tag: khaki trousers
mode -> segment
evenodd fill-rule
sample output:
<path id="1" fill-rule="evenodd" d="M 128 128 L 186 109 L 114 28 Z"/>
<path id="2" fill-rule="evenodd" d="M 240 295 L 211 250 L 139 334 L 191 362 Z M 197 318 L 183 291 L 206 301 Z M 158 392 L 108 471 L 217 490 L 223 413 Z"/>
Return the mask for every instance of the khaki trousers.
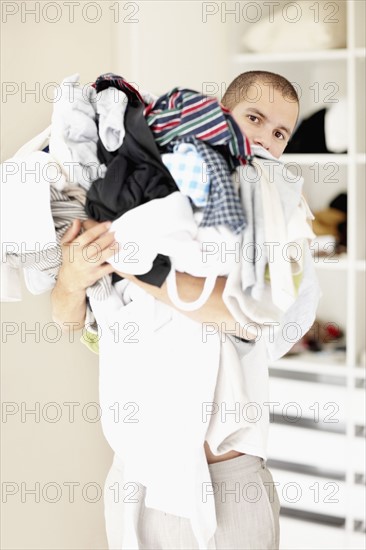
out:
<path id="1" fill-rule="evenodd" d="M 201 496 L 205 499 L 215 498 L 217 529 L 208 546 L 209 550 L 279 550 L 279 520 L 280 504 L 272 476 L 263 459 L 249 455 L 243 455 L 238 457 L 209 465 L 212 484 Z M 192 531 L 190 520 L 149 508 L 144 505 L 145 487 L 139 484 L 138 496 L 141 503 L 137 526 L 139 546 L 140 550 L 197 550 L 198 546 Z M 118 470 L 114 462 L 106 480 L 105 505 L 106 524 L 109 548 L 115 550 L 123 550 L 120 542 L 122 536 L 118 509 L 106 489 L 118 481 Z"/>

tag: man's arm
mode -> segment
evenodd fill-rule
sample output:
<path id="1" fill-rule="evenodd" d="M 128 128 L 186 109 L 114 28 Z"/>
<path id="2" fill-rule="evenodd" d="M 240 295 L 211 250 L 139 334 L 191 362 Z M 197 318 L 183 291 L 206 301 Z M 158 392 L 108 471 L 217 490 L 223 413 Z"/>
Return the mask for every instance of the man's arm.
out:
<path id="1" fill-rule="evenodd" d="M 226 282 L 226 277 L 218 277 L 213 291 L 205 304 L 201 308 L 194 311 L 183 311 L 173 304 L 168 295 L 166 281 L 160 288 L 141 281 L 132 275 L 116 272 L 121 276 L 131 281 L 159 300 L 173 307 L 185 315 L 198 322 L 205 323 L 215 324 L 220 332 L 228 332 L 246 340 L 251 340 L 257 338 L 254 334 L 249 332 L 235 320 L 227 308 L 222 298 L 222 296 Z M 177 290 L 182 301 L 190 302 L 196 300 L 201 294 L 205 279 L 192 276 L 186 273 L 176 272 Z"/>
<path id="2" fill-rule="evenodd" d="M 63 285 L 60 278 L 59 278 L 51 294 L 52 318 L 61 328 L 65 332 L 69 330 L 80 330 L 84 328 L 86 313 L 86 291 L 69 291 L 69 289 Z"/>
<path id="3" fill-rule="evenodd" d="M 105 275 L 115 270 L 109 263 L 105 263 L 113 254 L 114 233 L 108 232 L 108 223 L 100 223 L 90 220 L 82 223 L 76 219 L 65 235 L 62 243 L 63 260 L 56 285 L 51 296 L 53 319 L 67 329 L 66 323 L 73 323 L 74 329 L 82 329 L 84 325 L 86 309 L 86 288 Z M 257 336 L 247 332 L 232 316 L 223 301 L 222 296 L 226 281 L 226 277 L 218 277 L 214 289 L 205 304 L 201 308 L 194 311 L 182 311 L 172 303 L 168 295 L 166 281 L 160 288 L 141 281 L 132 275 L 118 272 L 118 274 L 131 281 L 159 300 L 173 307 L 197 322 L 215 324 L 220 332 L 229 332 L 247 340 L 253 340 Z M 201 294 L 205 279 L 192 276 L 186 273 L 176 272 L 177 290 L 181 300 L 189 302 L 195 301 Z M 82 253 L 82 248 L 92 243 L 97 246 L 101 253 L 96 262 L 91 257 L 87 262 Z M 80 235 L 81 225 L 87 230 Z"/>

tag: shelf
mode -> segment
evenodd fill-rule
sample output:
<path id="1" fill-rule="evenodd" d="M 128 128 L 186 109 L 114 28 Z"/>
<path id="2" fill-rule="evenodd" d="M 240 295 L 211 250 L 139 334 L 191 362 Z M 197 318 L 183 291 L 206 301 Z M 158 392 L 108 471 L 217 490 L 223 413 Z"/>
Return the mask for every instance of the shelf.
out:
<path id="1" fill-rule="evenodd" d="M 351 51 L 346 49 L 331 49 L 327 50 L 319 50 L 300 52 L 287 52 L 265 53 L 242 53 L 234 56 L 234 63 L 271 62 L 295 62 L 332 61 L 346 60 L 351 55 Z M 363 48 L 358 48 L 354 51 L 357 56 L 362 57 Z"/>
<path id="2" fill-rule="evenodd" d="M 336 256 L 326 257 L 328 256 L 314 258 L 314 265 L 317 270 L 329 270 L 333 271 L 344 270 L 348 269 L 350 263 L 346 255 L 341 256 Z"/>
<path id="3" fill-rule="evenodd" d="M 301 117 L 310 116 L 323 108 L 329 108 L 343 97 L 348 99 L 346 154 L 333 153 L 283 154 L 280 160 L 288 169 L 304 177 L 304 192 L 313 212 L 327 208 L 328 202 L 340 193 L 348 192 L 348 253 L 331 256 L 313 257 L 315 270 L 322 292 L 317 315 L 318 319 L 329 320 L 344 328 L 347 350 L 334 351 L 334 345 L 324 345 L 321 352 L 306 352 L 296 355 L 289 355 L 269 364 L 270 394 L 272 402 L 294 401 L 305 411 L 308 401 L 337 403 L 340 411 L 343 433 L 332 433 L 305 423 L 310 419 L 306 415 L 297 422 L 292 424 L 276 417 L 269 430 L 268 457 L 277 464 L 286 463 L 281 476 L 272 463 L 274 473 L 282 483 L 298 480 L 302 490 L 307 484 L 296 471 L 296 464 L 301 463 L 313 469 L 308 473 L 309 485 L 318 479 L 324 487 L 325 481 L 316 475 L 331 465 L 337 471 L 342 472 L 345 491 L 338 504 L 343 507 L 340 514 L 334 514 L 322 500 L 313 510 L 313 503 L 287 504 L 290 515 L 298 512 L 303 522 L 283 517 L 282 522 L 290 522 L 297 526 L 290 538 L 290 529 L 281 530 L 281 549 L 365 548 L 364 537 L 354 532 L 356 521 L 364 515 L 365 487 L 356 482 L 356 473 L 363 481 L 365 474 L 365 439 L 360 436 L 364 422 L 364 395 L 366 384 L 366 366 L 361 364 L 363 357 L 365 326 L 364 294 L 366 267 L 364 234 L 365 176 L 366 162 L 364 120 L 365 67 L 366 53 L 364 34 L 365 2 L 354 0 L 338 1 L 329 6 L 335 9 L 335 4 L 346 4 L 347 26 L 340 25 L 339 32 L 347 31 L 347 48 L 312 51 L 289 51 L 266 53 L 243 52 L 240 40 L 245 31 L 233 28 L 232 75 L 249 70 L 266 70 L 281 74 L 300 89 Z M 340 515 L 342 520 L 338 528 L 318 524 L 321 514 Z M 355 487 L 360 500 L 353 498 Z M 318 251 L 315 242 L 311 250 Z"/>
<path id="4" fill-rule="evenodd" d="M 342 256 L 321 257 L 317 258 L 316 262 L 314 257 L 314 264 L 316 269 L 321 271 L 325 270 L 338 271 L 346 270 L 350 268 L 354 268 L 358 272 L 362 273 L 366 271 L 366 260 L 359 260 L 353 261 L 349 260 L 346 254 Z"/>
<path id="5" fill-rule="evenodd" d="M 340 165 L 348 165 L 350 158 L 347 154 L 318 154 L 314 153 L 308 154 L 288 154 L 284 153 L 280 159 L 286 163 L 296 163 L 302 165 L 310 165 L 316 163 L 321 164 L 332 163 L 330 162 L 336 163 Z"/>
<path id="6" fill-rule="evenodd" d="M 366 48 L 357 48 L 353 49 L 341 49 L 317 50 L 305 52 L 296 52 L 256 53 L 250 53 L 252 52 L 238 54 L 234 56 L 234 63 L 270 62 L 302 62 L 325 61 L 339 61 L 346 60 L 350 57 L 355 57 L 359 59 L 362 59 L 366 57 Z"/>
<path id="7" fill-rule="evenodd" d="M 296 356 L 283 357 L 275 362 L 270 364 L 270 368 L 278 369 L 296 372 L 302 372 L 316 374 L 324 374 L 340 376 L 347 376 L 348 370 L 346 366 L 346 358 L 345 353 L 333 354 L 323 354 L 320 352 L 304 352 L 303 354 Z"/>
<path id="8" fill-rule="evenodd" d="M 366 368 L 364 365 L 358 364 L 353 370 L 353 374 L 355 378 L 359 378 L 364 379 L 366 378 Z"/>
<path id="9" fill-rule="evenodd" d="M 305 548 L 308 550 L 319 550 L 320 548 L 336 550 L 344 550 L 349 547 L 355 550 L 360 550 L 365 548 L 365 535 L 361 533 L 347 533 L 346 530 L 339 526 L 331 526 L 320 523 L 311 523 L 304 517 L 297 518 L 286 516 L 282 512 L 281 517 L 281 550 L 302 550 Z"/>
<path id="10" fill-rule="evenodd" d="M 366 58 L 366 48 L 356 48 L 354 51 L 354 55 L 358 58 L 363 59 L 361 58 Z M 351 51 L 352 53 L 352 50 Z"/>
<path id="11" fill-rule="evenodd" d="M 286 163 L 295 163 L 301 165 L 311 165 L 316 163 L 321 164 L 331 163 L 335 163 L 339 165 L 345 165 L 349 164 L 353 160 L 350 155 L 346 154 L 318 154 L 314 153 L 308 154 L 288 154 L 284 153 L 280 160 Z M 361 165 L 366 163 L 366 153 L 358 153 L 355 157 L 356 163 Z"/>
<path id="12" fill-rule="evenodd" d="M 294 372 L 334 376 L 339 376 L 366 379 L 366 369 L 362 366 L 357 366 L 350 369 L 346 364 L 346 360 L 345 353 L 333 354 L 318 352 L 305 352 L 296 356 L 286 356 L 270 364 L 268 368 L 283 370 L 290 372 Z"/>
<path id="13" fill-rule="evenodd" d="M 356 270 L 359 272 L 365 272 L 366 270 L 366 260 L 357 260 L 356 263 Z"/>

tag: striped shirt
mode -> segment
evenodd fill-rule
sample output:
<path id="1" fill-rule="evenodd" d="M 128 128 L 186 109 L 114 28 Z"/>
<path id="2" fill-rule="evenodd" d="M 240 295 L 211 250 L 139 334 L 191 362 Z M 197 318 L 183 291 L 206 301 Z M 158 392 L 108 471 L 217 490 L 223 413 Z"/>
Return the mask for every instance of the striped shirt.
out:
<path id="1" fill-rule="evenodd" d="M 147 106 L 144 113 L 151 130 L 154 135 L 156 143 L 162 148 L 177 137 L 192 136 L 212 146 L 225 145 L 228 149 L 234 166 L 244 165 L 251 161 L 252 157 L 249 141 L 242 133 L 239 127 L 228 110 L 215 99 L 204 96 L 194 91 L 177 87 Z"/>
<path id="2" fill-rule="evenodd" d="M 120 90 L 127 95 L 129 102 L 141 103 L 145 105 L 144 115 L 158 145 L 162 149 L 170 142 L 179 137 L 188 136 L 195 137 L 212 146 L 225 145 L 228 150 L 228 155 L 232 169 L 240 165 L 251 163 L 252 155 L 249 140 L 244 136 L 229 110 L 220 104 L 217 99 L 202 95 L 195 91 L 179 87 L 174 88 L 151 103 L 147 104 L 137 89 L 120 76 L 110 73 L 106 73 L 99 76 L 93 86 L 99 92 L 111 86 Z"/>

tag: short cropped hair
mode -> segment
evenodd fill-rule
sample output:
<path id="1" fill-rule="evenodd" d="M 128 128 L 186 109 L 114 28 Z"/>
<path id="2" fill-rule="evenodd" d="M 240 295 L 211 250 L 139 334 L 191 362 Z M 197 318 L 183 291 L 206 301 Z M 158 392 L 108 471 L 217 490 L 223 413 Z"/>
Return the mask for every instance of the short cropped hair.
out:
<path id="1" fill-rule="evenodd" d="M 248 97 L 248 92 L 249 88 L 259 83 L 271 86 L 275 89 L 282 92 L 283 97 L 288 98 L 289 101 L 299 103 L 299 97 L 293 85 L 284 77 L 278 74 L 266 71 L 249 71 L 241 74 L 233 80 L 227 89 L 222 99 L 221 103 L 231 111 L 235 106 Z"/>

